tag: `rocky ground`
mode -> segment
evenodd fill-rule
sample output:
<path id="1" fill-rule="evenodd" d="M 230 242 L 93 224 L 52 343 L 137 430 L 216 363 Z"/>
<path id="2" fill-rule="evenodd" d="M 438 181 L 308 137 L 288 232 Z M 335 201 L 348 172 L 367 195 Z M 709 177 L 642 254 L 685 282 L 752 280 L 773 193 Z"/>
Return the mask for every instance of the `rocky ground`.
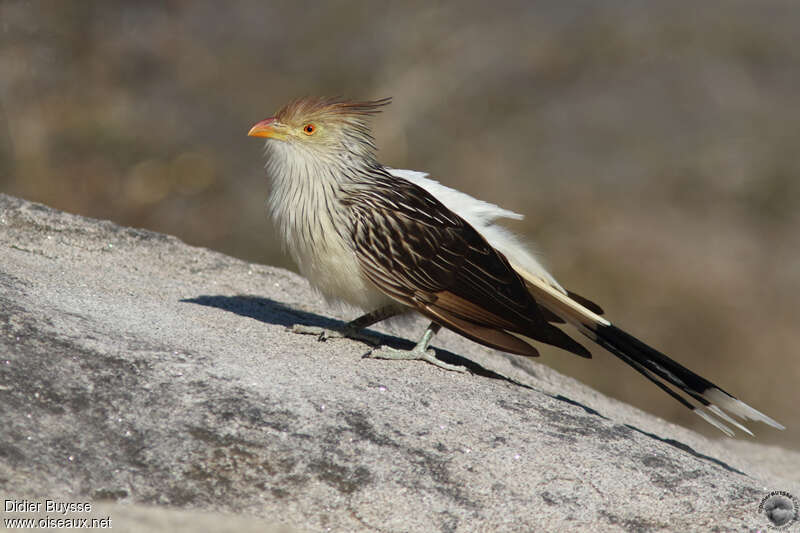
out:
<path id="1" fill-rule="evenodd" d="M 173 237 L 68 214 L 0 194 L 0 412 L 4 421 L 0 439 L 0 492 L 5 500 L 93 502 L 92 517 L 110 516 L 117 530 L 185 531 L 511 531 L 747 531 L 769 525 L 758 504 L 773 489 L 800 495 L 800 453 L 745 441 L 711 440 L 608 398 L 540 364 L 500 354 L 444 332 L 434 343 L 442 359 L 469 365 L 469 374 L 446 372 L 425 363 L 365 360 L 366 345 L 350 340 L 318 341 L 286 331 L 291 324 L 335 325 L 349 313 L 332 311 L 295 274 L 187 245 Z M 412 321 L 385 328 L 384 343 L 407 346 L 420 333 L 420 323 Z M 620 364 L 620 377 L 640 379 Z M 753 427 L 758 435 L 773 429 Z M 34 515 L 6 512 L 3 517 Z"/>

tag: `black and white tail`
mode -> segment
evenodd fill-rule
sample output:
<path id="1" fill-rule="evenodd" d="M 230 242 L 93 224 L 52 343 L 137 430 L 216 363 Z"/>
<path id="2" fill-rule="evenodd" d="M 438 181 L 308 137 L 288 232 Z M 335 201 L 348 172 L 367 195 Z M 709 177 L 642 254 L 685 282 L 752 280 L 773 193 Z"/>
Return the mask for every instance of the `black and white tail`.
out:
<path id="1" fill-rule="evenodd" d="M 675 399 L 729 436 L 733 436 L 733 432 L 726 423 L 752 435 L 751 431 L 729 415 L 734 415 L 744 420 L 759 421 L 781 430 L 786 429 L 781 424 L 739 400 L 719 387 L 631 335 L 615 326 L 599 314 L 601 310 L 596 306 L 556 287 L 516 265 L 511 266 L 519 273 L 535 300 L 542 306 L 563 320 L 577 327 L 579 331 L 632 367 Z"/>
<path id="2" fill-rule="evenodd" d="M 774 420 L 737 399 L 714 384 L 631 335 L 613 325 L 597 325 L 594 330 L 583 331 L 587 336 L 631 366 L 682 404 L 728 435 L 733 437 L 733 432 L 720 419 L 751 435 L 749 430 L 726 413 L 726 411 L 743 419 L 759 421 L 782 430 L 783 426 Z M 700 404 L 699 406 L 693 404 L 668 384 L 679 390 Z"/>

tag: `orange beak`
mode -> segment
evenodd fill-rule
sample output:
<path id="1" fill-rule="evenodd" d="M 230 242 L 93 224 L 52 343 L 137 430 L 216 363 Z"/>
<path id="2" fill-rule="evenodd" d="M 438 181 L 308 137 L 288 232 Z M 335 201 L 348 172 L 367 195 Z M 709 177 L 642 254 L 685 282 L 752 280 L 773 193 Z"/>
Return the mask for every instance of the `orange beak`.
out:
<path id="1" fill-rule="evenodd" d="M 274 126 L 277 120 L 273 117 L 261 121 L 252 126 L 248 133 L 248 136 L 274 138 L 281 138 L 284 136 L 277 132 Z"/>

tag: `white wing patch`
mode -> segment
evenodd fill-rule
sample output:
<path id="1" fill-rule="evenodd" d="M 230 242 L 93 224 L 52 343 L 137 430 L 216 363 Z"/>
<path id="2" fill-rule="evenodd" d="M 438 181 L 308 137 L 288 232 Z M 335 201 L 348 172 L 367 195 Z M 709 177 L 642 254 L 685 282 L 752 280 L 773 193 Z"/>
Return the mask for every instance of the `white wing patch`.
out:
<path id="1" fill-rule="evenodd" d="M 485 226 L 497 219 L 504 218 L 522 220 L 524 216 L 509 210 L 504 209 L 494 204 L 477 199 L 460 191 L 445 186 L 434 180 L 429 178 L 427 173 L 409 170 L 395 169 L 386 167 L 387 171 L 394 176 L 407 180 L 421 187 L 431 194 L 452 211 L 456 213 L 478 229 L 478 226 Z"/>

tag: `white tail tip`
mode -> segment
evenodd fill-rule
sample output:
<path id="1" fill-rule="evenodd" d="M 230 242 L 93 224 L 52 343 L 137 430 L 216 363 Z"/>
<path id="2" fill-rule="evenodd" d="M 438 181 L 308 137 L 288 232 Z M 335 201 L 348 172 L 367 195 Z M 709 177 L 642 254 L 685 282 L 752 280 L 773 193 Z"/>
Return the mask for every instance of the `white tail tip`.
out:
<path id="1" fill-rule="evenodd" d="M 784 426 L 771 418 L 737 399 L 716 388 L 712 388 L 704 391 L 703 396 L 709 401 L 719 408 L 727 411 L 741 418 L 762 422 L 777 429 L 784 430 Z"/>

